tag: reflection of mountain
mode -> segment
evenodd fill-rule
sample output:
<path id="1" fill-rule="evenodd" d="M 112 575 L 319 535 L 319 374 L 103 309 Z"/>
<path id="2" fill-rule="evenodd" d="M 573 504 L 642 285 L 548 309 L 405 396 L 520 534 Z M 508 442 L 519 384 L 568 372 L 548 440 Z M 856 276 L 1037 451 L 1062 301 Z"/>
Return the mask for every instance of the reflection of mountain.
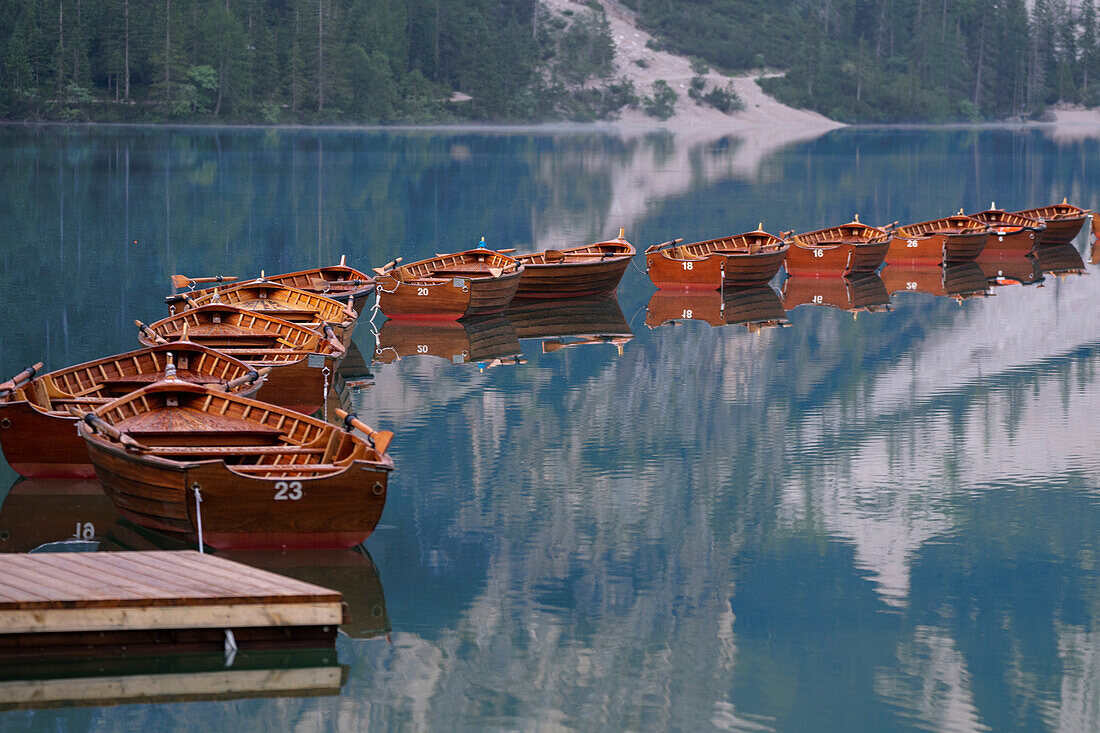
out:
<path id="1" fill-rule="evenodd" d="M 678 321 L 696 320 L 705 322 L 714 327 L 735 324 L 743 324 L 751 331 L 787 324 L 786 313 L 778 294 L 770 285 L 744 288 L 730 288 L 723 291 L 675 291 L 658 289 L 651 297 L 646 307 L 646 326 L 653 328 Z"/>
<path id="2" fill-rule="evenodd" d="M 69 540 L 98 541 L 118 517 L 118 511 L 105 494 L 100 483 L 94 480 L 38 479 L 21 479 L 14 484 L 0 507 L 0 552 L 26 552 L 44 544 Z"/>

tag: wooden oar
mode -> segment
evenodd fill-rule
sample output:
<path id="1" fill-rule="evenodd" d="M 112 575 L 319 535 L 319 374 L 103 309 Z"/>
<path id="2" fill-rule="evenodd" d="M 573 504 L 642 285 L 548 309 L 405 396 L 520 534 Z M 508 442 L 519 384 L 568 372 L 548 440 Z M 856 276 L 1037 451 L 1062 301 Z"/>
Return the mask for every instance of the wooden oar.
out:
<path id="1" fill-rule="evenodd" d="M 249 383 L 253 383 L 266 376 L 272 371 L 272 367 L 264 367 L 259 370 L 252 369 L 246 374 L 227 382 L 225 386 L 225 391 L 230 392 L 238 387 Z"/>
<path id="2" fill-rule="evenodd" d="M 379 454 L 384 455 L 395 434 L 390 431 L 376 431 L 353 415 L 342 409 L 336 407 L 335 412 L 338 417 L 344 421 L 345 429 L 349 431 L 353 428 L 355 428 L 366 434 L 372 445 Z"/>
<path id="3" fill-rule="evenodd" d="M 24 384 L 30 381 L 44 366 L 43 362 L 38 362 L 31 366 L 25 369 L 4 383 L 0 383 L 0 397 L 13 392 Z"/>
<path id="4" fill-rule="evenodd" d="M 507 254 L 516 252 L 516 248 L 509 248 L 505 249 L 501 249 L 495 251 L 502 254 Z"/>
<path id="5" fill-rule="evenodd" d="M 206 283 L 218 283 L 235 281 L 239 278 L 235 276 L 216 276 L 196 278 L 191 278 L 181 275 L 174 275 L 170 277 L 173 285 L 176 289 L 190 287 L 195 284 Z"/>
<path id="6" fill-rule="evenodd" d="M 158 344 L 168 343 L 168 340 L 164 338 L 155 332 L 148 326 L 139 320 L 135 320 L 134 323 L 139 329 L 144 334 Z"/>
<path id="7" fill-rule="evenodd" d="M 323 331 L 329 342 L 335 351 L 338 351 L 338 355 L 342 355 L 346 353 L 346 348 L 335 333 L 331 325 L 326 322 L 323 327 Z"/>
<path id="8" fill-rule="evenodd" d="M 379 268 L 372 268 L 374 272 L 380 275 L 386 275 L 389 269 L 395 266 L 402 261 L 403 257 L 399 257 Z"/>
<path id="9" fill-rule="evenodd" d="M 658 244 L 652 245 L 645 250 L 645 254 L 654 251 L 655 251 L 678 244 L 684 240 L 680 238 L 672 240 Z"/>
<path id="10" fill-rule="evenodd" d="M 142 452 L 149 452 L 149 448 L 124 432 L 119 430 L 91 412 L 84 412 L 73 406 L 68 406 L 68 413 L 82 420 L 95 432 L 105 434 L 129 449 Z"/>

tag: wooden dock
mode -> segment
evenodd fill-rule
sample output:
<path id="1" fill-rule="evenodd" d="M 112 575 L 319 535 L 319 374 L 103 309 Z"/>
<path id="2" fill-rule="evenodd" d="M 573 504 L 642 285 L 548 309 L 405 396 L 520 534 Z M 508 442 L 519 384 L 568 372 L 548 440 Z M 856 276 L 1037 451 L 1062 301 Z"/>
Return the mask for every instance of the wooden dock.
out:
<path id="1" fill-rule="evenodd" d="M 212 650 L 243 648 L 331 647 L 345 614 L 341 593 L 221 558 L 192 551 L 153 551 L 143 552 L 0 554 L 0 655 L 70 654 L 123 649 L 128 653 L 147 651 L 165 653 L 167 649 Z"/>

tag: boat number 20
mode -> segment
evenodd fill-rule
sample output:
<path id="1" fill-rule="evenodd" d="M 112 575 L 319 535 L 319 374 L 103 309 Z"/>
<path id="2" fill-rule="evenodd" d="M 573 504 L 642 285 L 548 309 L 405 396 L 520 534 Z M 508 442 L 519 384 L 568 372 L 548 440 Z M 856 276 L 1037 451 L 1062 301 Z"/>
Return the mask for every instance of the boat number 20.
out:
<path id="1" fill-rule="evenodd" d="M 298 500 L 302 498 L 303 494 L 302 485 L 300 481 L 293 481 L 289 482 L 283 481 L 279 481 L 275 483 L 275 491 L 274 500 Z"/>
<path id="2" fill-rule="evenodd" d="M 417 287 L 417 296 L 429 296 L 429 289 L 426 287 Z"/>
<path id="3" fill-rule="evenodd" d="M 685 270 L 692 270 L 693 268 L 693 263 L 691 262 L 684 262 L 682 263 L 684 271 Z"/>

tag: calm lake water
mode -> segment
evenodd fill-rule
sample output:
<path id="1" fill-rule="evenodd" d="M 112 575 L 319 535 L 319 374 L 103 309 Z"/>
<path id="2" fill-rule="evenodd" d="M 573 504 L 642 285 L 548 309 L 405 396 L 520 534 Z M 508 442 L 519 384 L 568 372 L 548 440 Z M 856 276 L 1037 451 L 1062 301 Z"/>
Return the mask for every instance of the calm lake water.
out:
<path id="1" fill-rule="evenodd" d="M 239 559 L 342 590 L 355 620 L 326 658 L 242 656 L 234 669 L 336 669 L 336 685 L 289 694 L 186 701 L 178 682 L 225 669 L 224 660 L 140 662 L 125 672 L 163 681 L 168 703 L 112 705 L 91 693 L 87 705 L 0 712 L 2 730 L 387 730 L 1098 730 L 1100 723 L 1100 449 L 1094 435 L 1100 408 L 1100 284 L 1084 232 L 1075 244 L 1040 261 L 936 274 L 890 271 L 855 290 L 779 280 L 754 298 L 665 299 L 632 267 L 613 300 L 562 310 L 538 308 L 444 334 L 361 323 L 354 337 L 363 361 L 347 363 L 331 397 L 396 435 L 391 450 L 397 464 L 381 525 L 359 553 L 257 553 Z M 52 369 L 137 347 L 134 319 L 158 320 L 173 273 L 255 275 L 347 260 L 361 269 L 463 248 L 483 237 L 494 247 L 558 248 L 615 236 L 620 226 L 639 248 L 676 237 L 691 241 L 754 229 L 809 230 L 859 217 L 869 223 L 919 221 L 996 204 L 1011 210 L 1062 201 L 1100 209 L 1100 143 L 1033 129 L 841 130 L 816 139 L 783 143 L 580 131 L 318 132 L 314 131 L 0 127 L 0 299 L 0 379 L 40 360 Z M 94 486 L 22 481 L 0 463 L 0 549 L 23 550 L 84 531 L 106 548 L 154 548 L 159 540 L 120 521 Z M 94 677 L 107 671 L 9 668 L 3 678 Z M 601 333 L 592 344 L 534 336 Z M 1000 272 L 1006 285 L 966 298 Z"/>

